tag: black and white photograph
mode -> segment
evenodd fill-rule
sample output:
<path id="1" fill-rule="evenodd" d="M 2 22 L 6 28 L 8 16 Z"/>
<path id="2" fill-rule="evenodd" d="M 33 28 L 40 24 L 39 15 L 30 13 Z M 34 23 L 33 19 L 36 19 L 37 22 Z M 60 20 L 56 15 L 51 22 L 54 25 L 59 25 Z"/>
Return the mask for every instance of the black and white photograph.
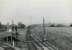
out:
<path id="1" fill-rule="evenodd" d="M 72 0 L 0 0 L 0 50 L 72 50 Z"/>

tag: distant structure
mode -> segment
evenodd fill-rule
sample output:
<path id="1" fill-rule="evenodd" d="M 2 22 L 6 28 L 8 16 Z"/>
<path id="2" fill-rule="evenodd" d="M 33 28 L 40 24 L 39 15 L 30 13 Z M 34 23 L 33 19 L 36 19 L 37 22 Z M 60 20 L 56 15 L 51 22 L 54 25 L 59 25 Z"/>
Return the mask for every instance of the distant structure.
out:
<path id="1" fill-rule="evenodd" d="M 15 25 L 13 19 L 12 22 L 12 28 L 11 26 L 12 32 L 11 31 L 12 35 L 11 37 L 15 37 L 14 38 L 18 39 L 18 37 L 17 26 Z M 15 40 L 12 38 L 11 39 L 11 40 L 13 44 L 12 44 L 14 48 L 15 44 Z M 17 44 L 17 43 L 16 42 L 16 44 Z"/>
<path id="2" fill-rule="evenodd" d="M 19 42 L 18 37 L 17 26 L 15 25 L 13 20 L 12 19 L 12 24 L 8 26 L 8 28 L 7 32 L 11 34 L 10 35 L 5 37 L 4 40 L 11 44 L 14 48 L 17 43 L 18 40 Z"/>

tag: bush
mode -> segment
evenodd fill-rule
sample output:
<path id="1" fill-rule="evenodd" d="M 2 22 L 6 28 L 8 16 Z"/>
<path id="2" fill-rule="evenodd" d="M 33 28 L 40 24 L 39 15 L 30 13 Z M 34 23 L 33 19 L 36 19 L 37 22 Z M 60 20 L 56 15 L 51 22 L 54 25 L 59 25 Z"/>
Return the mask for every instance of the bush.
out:
<path id="1" fill-rule="evenodd" d="M 56 27 L 65 27 L 65 25 L 61 24 L 57 24 Z"/>
<path id="2" fill-rule="evenodd" d="M 52 24 L 48 27 L 56 27 L 54 26 L 56 25 Z"/>
<path id="3" fill-rule="evenodd" d="M 20 22 L 18 24 L 18 28 L 25 28 L 25 24 L 24 24 Z"/>
<path id="4" fill-rule="evenodd" d="M 72 27 L 72 24 L 70 24 L 70 27 Z"/>

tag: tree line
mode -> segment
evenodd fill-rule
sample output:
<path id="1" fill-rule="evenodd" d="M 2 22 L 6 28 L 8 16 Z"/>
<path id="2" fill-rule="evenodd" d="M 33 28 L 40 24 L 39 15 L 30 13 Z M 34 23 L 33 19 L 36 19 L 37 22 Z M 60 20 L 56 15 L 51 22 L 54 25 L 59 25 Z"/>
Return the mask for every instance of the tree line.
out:
<path id="1" fill-rule="evenodd" d="M 72 24 L 68 25 L 60 24 L 50 24 L 49 27 L 68 27 L 66 26 L 71 27 L 72 27 Z"/>
<path id="2" fill-rule="evenodd" d="M 23 29 L 27 26 L 21 22 L 18 22 L 17 26 L 16 24 L 8 24 L 10 23 L 6 24 L 2 24 L 2 22 L 0 22 L 0 29 L 7 29 L 7 28 L 12 26 L 13 25 L 20 29 Z"/>

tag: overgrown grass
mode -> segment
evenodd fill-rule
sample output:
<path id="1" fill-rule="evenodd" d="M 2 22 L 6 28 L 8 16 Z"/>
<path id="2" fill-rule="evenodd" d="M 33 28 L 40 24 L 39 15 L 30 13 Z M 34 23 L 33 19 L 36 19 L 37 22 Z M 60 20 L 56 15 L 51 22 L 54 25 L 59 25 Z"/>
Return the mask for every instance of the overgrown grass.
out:
<path id="1" fill-rule="evenodd" d="M 39 26 L 40 27 L 36 27 L 31 30 L 31 32 L 33 35 L 33 37 L 37 36 L 40 40 L 42 36 L 46 36 L 45 37 L 48 41 L 48 42 L 52 44 L 58 48 L 60 49 L 58 50 L 72 50 L 72 28 L 70 27 L 46 27 L 46 32 L 47 33 L 43 34 L 43 28 Z"/>

